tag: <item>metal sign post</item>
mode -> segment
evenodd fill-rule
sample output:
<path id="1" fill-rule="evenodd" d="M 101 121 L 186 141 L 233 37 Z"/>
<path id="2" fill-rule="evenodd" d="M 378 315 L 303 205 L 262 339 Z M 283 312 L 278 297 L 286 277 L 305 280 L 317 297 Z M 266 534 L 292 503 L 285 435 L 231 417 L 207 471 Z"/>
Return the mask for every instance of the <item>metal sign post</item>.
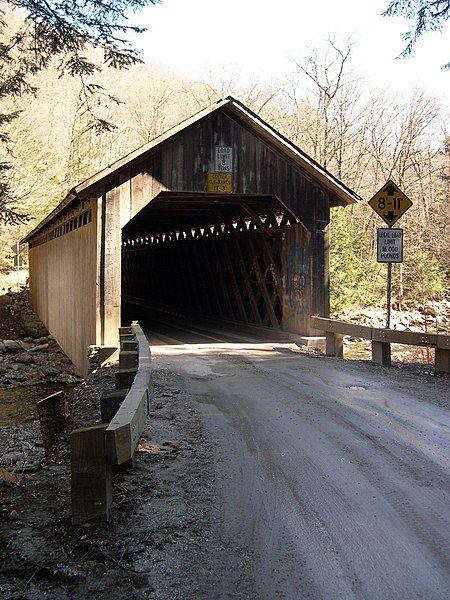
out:
<path id="1" fill-rule="evenodd" d="M 379 228 L 377 231 L 377 262 L 383 263 L 387 263 L 387 304 L 386 327 L 388 329 L 390 328 L 391 308 L 392 273 L 392 263 L 401 263 L 403 260 L 403 229 L 393 228 Z"/>
<path id="2" fill-rule="evenodd" d="M 391 301 L 392 279 L 392 264 L 390 261 L 387 265 L 387 302 L 386 325 L 386 329 L 390 329 L 391 309 Z"/>

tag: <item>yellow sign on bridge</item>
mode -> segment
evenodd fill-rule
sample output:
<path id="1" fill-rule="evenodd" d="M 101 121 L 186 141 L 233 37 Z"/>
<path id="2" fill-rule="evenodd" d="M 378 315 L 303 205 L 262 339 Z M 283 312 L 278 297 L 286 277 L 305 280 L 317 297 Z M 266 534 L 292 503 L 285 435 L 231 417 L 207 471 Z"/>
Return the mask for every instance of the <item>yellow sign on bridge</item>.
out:
<path id="1" fill-rule="evenodd" d="M 210 172 L 207 175 L 207 192 L 218 193 L 233 193 L 233 188 L 232 173 Z"/>
<path id="2" fill-rule="evenodd" d="M 392 180 L 388 180 L 386 184 L 373 196 L 369 202 L 369 204 L 382 219 L 386 222 L 388 226 L 392 227 L 400 218 L 412 205 L 411 201 L 398 187 Z"/>

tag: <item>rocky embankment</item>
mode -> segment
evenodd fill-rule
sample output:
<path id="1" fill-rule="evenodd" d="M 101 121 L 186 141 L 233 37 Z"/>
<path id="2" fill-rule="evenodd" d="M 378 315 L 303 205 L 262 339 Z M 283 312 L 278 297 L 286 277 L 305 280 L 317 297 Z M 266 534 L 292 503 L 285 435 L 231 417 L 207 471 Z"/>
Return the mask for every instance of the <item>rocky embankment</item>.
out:
<path id="1" fill-rule="evenodd" d="M 406 306 L 401 310 L 393 308 L 391 311 L 391 321 L 390 325 L 391 329 L 419 332 L 446 334 L 450 334 L 450 298 L 444 298 L 443 300 L 427 305 L 420 305 L 413 307 Z M 340 319 L 358 324 L 381 328 L 385 327 L 386 321 L 386 308 L 371 307 L 369 308 L 347 310 L 339 316 Z"/>
<path id="2" fill-rule="evenodd" d="M 51 335 L 47 335 L 33 339 L 28 336 L 23 339 L 8 339 L 0 340 L 0 387 L 9 388 L 26 385 L 33 385 L 45 382 L 50 382 L 68 384 L 83 381 L 76 375 L 72 364 Z"/>
<path id="3" fill-rule="evenodd" d="M 84 381 L 76 375 L 73 364 L 28 305 L 27 291 L 19 293 L 10 292 L 0 297 L 0 481 L 16 483 L 27 474 L 32 473 L 41 468 L 45 457 L 44 449 L 35 407 L 36 401 L 59 389 L 69 392 L 75 384 Z M 11 518 L 14 519 L 14 511 Z"/>
<path id="4" fill-rule="evenodd" d="M 46 382 L 51 383 L 72 384 L 80 381 L 69 358 L 65 355 L 58 344 L 28 306 L 27 291 L 20 293 L 9 293 L 1 297 L 1 307 L 5 325 L 0 333 L 0 388 L 6 389 L 20 386 L 33 385 Z"/>

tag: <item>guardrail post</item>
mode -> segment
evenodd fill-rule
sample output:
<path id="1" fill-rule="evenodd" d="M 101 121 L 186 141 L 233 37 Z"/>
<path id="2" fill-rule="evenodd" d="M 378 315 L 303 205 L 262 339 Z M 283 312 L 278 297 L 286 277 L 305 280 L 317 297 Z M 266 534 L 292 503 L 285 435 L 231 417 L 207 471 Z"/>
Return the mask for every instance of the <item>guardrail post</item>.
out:
<path id="1" fill-rule="evenodd" d="M 138 342 L 134 341 L 125 340 L 120 342 L 120 351 L 123 352 L 132 351 L 137 352 L 138 350 Z"/>
<path id="2" fill-rule="evenodd" d="M 435 371 L 443 373 L 450 373 L 450 349 L 436 348 L 435 351 Z"/>
<path id="3" fill-rule="evenodd" d="M 128 388 L 131 388 L 132 384 L 137 372 L 137 367 L 126 369 L 118 369 L 115 373 L 115 384 L 116 390 Z"/>
<path id="4" fill-rule="evenodd" d="M 75 430 L 70 435 L 71 457 L 71 486 L 72 508 L 72 520 L 74 525 L 81 524 L 93 519 L 98 519 L 106 521 L 110 521 L 110 516 L 112 497 L 112 466 L 106 462 L 105 437 L 106 424 L 102 424 Z"/>
<path id="5" fill-rule="evenodd" d="M 52 449 L 57 441 L 59 435 L 63 430 L 70 412 L 69 406 L 63 391 L 59 391 L 41 400 L 36 403 L 38 415 L 44 446 L 46 456 L 50 455 Z"/>
<path id="6" fill-rule="evenodd" d="M 114 417 L 121 405 L 123 401 L 128 393 L 128 389 L 120 389 L 103 395 L 100 400 L 100 405 L 101 419 L 102 423 L 107 423 L 108 425 Z"/>
<path id="7" fill-rule="evenodd" d="M 138 362 L 139 354 L 137 351 L 123 351 L 119 353 L 119 369 L 126 369 L 135 368 Z"/>
<path id="8" fill-rule="evenodd" d="M 376 341 L 372 340 L 372 362 L 379 365 L 384 366 L 391 366 L 391 344 L 388 342 Z"/>
<path id="9" fill-rule="evenodd" d="M 336 356 L 343 359 L 343 346 L 344 348 L 343 339 L 345 335 L 331 332 L 325 332 L 326 338 L 326 355 L 331 356 Z"/>

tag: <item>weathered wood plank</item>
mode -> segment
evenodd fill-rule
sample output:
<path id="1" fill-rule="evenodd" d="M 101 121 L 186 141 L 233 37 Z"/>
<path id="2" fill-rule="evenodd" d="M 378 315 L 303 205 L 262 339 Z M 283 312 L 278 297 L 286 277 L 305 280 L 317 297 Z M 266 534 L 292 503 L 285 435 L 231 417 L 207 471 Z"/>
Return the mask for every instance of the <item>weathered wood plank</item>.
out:
<path id="1" fill-rule="evenodd" d="M 372 363 L 387 367 L 391 366 L 391 347 L 389 342 L 380 341 L 372 340 L 371 347 L 372 345 Z"/>
<path id="2" fill-rule="evenodd" d="M 435 350 L 435 371 L 442 373 L 450 373 L 450 349 L 446 349 L 437 347 Z"/>
<path id="3" fill-rule="evenodd" d="M 139 438 L 140 433 L 143 429 L 148 411 L 149 390 L 151 385 L 151 355 L 148 342 L 141 328 L 134 322 L 131 326 L 139 347 L 139 359 L 138 368 L 129 392 L 105 432 L 107 460 L 112 464 L 117 465 L 131 460 Z"/>
<path id="4" fill-rule="evenodd" d="M 106 423 L 109 424 L 116 414 L 126 396 L 127 396 L 129 390 L 127 389 L 116 390 L 103 395 L 100 400 L 100 405 L 101 419 L 102 423 Z"/>
<path id="5" fill-rule="evenodd" d="M 344 354 L 343 349 L 344 345 L 343 344 L 343 340 L 344 336 L 342 334 L 326 331 L 326 355 L 331 356 L 336 356 L 343 359 Z"/>
<path id="6" fill-rule="evenodd" d="M 370 340 L 372 336 L 372 328 L 369 326 L 365 326 L 349 323 L 342 321 L 313 316 L 311 318 L 311 323 L 312 327 L 321 331 L 325 331 L 337 333 Z"/>
<path id="7" fill-rule="evenodd" d="M 79 374 L 86 376 L 89 370 L 88 357 L 88 347 L 99 343 L 97 323 L 98 309 L 97 287 L 99 267 L 97 253 L 97 199 L 92 199 L 84 204 L 83 212 L 90 214 L 90 221 L 59 237 L 30 249 L 30 284 L 31 304 L 49 331 L 58 341 L 63 350 L 74 363 Z"/>
<path id="8" fill-rule="evenodd" d="M 436 347 L 440 349 L 449 349 L 450 351 L 450 335 L 443 335 L 441 334 L 437 336 L 437 340 Z"/>
<path id="9" fill-rule="evenodd" d="M 437 342 L 437 335 L 417 332 L 402 331 L 392 330 L 390 329 L 372 328 L 372 339 L 376 341 L 419 346 L 436 346 Z"/>
<path id="10" fill-rule="evenodd" d="M 59 391 L 41 400 L 36 403 L 37 410 L 46 456 L 49 456 L 58 439 L 59 434 L 63 431 L 67 420 L 70 414 L 69 406 L 63 391 Z"/>
<path id="11" fill-rule="evenodd" d="M 75 525 L 83 523 L 93 519 L 110 520 L 110 515 L 112 499 L 112 478 L 111 465 L 107 463 L 105 449 L 105 432 L 107 425 L 103 424 L 90 427 L 78 429 L 72 432 L 70 437 L 71 477 L 72 519 Z"/>

